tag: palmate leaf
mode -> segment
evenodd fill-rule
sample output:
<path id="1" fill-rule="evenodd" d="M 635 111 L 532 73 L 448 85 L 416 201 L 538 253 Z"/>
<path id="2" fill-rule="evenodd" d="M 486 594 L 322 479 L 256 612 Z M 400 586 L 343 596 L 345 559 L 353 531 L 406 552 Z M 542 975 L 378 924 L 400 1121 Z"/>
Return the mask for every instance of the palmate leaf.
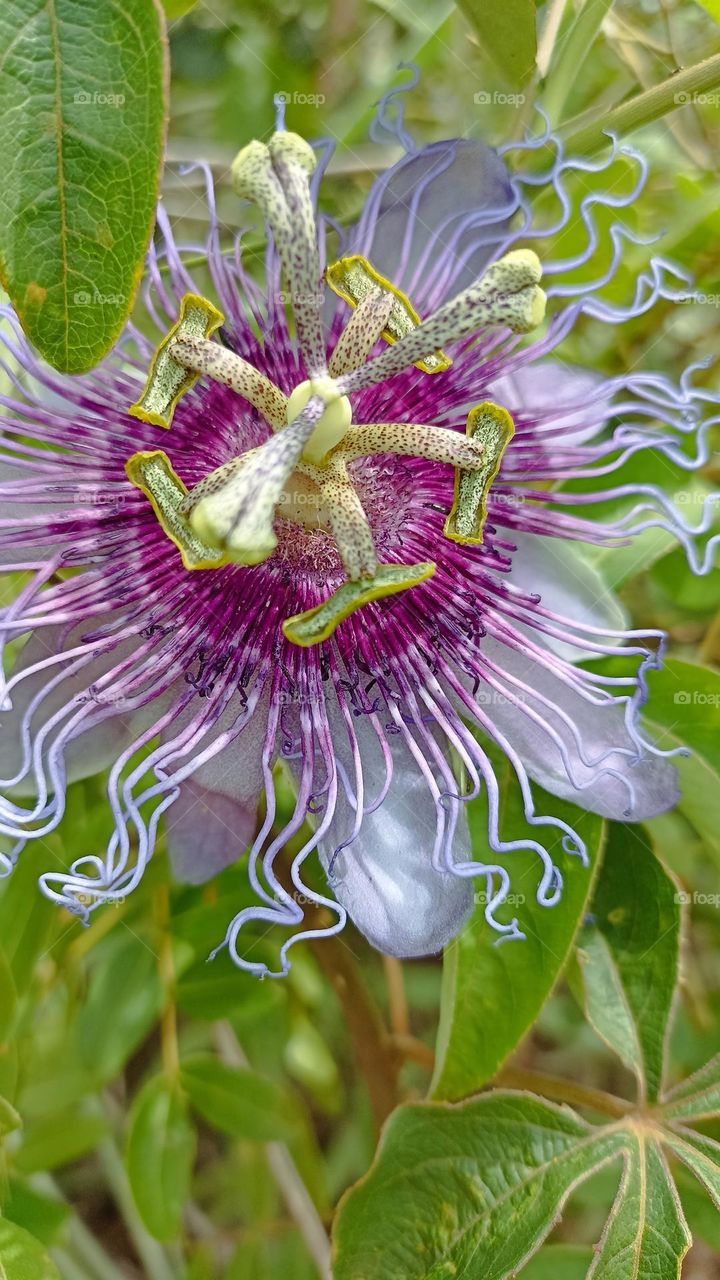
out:
<path id="1" fill-rule="evenodd" d="M 622 1151 L 622 1136 L 615 1130 L 594 1130 L 571 1111 L 522 1093 L 497 1091 L 466 1103 L 417 1105 L 398 1108 L 387 1124 L 376 1162 L 368 1175 L 341 1203 L 335 1227 L 335 1280 L 446 1280 L 459 1275 L 465 1280 L 500 1280 L 514 1273 L 546 1238 L 572 1188 Z"/>
<path id="2" fill-rule="evenodd" d="M 638 1109 L 613 1099 L 607 1125 L 592 1125 L 568 1107 L 560 1107 L 527 1093 L 497 1090 L 455 1105 L 422 1104 L 401 1108 L 389 1119 L 373 1169 L 342 1201 L 335 1226 L 336 1280 L 505 1280 L 521 1271 L 552 1230 L 571 1191 L 607 1163 L 623 1161 L 615 1200 L 589 1265 L 574 1273 L 598 1280 L 676 1280 L 692 1239 L 666 1156 L 682 1161 L 720 1209 L 720 1143 L 686 1126 L 720 1114 L 720 1057 L 662 1097 L 666 1047 L 678 975 L 681 897 L 640 829 L 613 823 L 593 899 L 591 920 L 581 936 L 581 984 L 589 1020 L 639 1079 Z M 599 1096 L 588 1094 L 587 1105 L 596 1112 Z"/>

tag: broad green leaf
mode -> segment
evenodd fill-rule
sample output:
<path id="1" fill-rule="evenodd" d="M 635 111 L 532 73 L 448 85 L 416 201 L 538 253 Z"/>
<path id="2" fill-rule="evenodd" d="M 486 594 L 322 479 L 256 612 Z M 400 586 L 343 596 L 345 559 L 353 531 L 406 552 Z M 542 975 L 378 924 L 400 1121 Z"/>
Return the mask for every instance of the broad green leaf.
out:
<path id="1" fill-rule="evenodd" d="M 95 1149 L 107 1134 L 107 1123 L 101 1116 L 79 1112 L 63 1112 L 25 1125 L 22 1142 L 14 1156 L 15 1165 L 23 1174 L 49 1170 L 68 1164 Z"/>
<path id="2" fill-rule="evenodd" d="M 0 48 L 4 49 L 0 77 L 0 170 L 3 176 L 0 210 L 0 276 L 30 339 L 51 365 L 77 373 L 95 365 L 114 343 L 129 314 L 153 225 L 165 124 L 165 47 L 162 8 L 153 0 L 94 0 L 89 6 L 80 0 L 5 0 L 0 9 Z"/>
<path id="3" fill-rule="evenodd" d="M 120 1070 L 138 1045 L 151 1029 L 162 1008 L 164 998 L 156 954 L 141 938 L 120 925 L 97 952 L 92 980 L 78 1020 L 78 1045 L 81 1059 L 99 1081 L 112 1079 Z"/>
<path id="4" fill-rule="evenodd" d="M 640 1130 L 631 1130 L 626 1154 L 624 1174 L 596 1256 L 587 1274 L 589 1280 L 672 1280 L 680 1275 L 681 1262 L 692 1241 L 674 1184 L 659 1146 Z"/>
<path id="5" fill-rule="evenodd" d="M 665 1130 L 663 1134 L 664 1142 L 695 1176 L 708 1193 L 716 1208 L 720 1211 L 720 1143 L 709 1137 L 680 1127 L 676 1130 Z"/>
<path id="6" fill-rule="evenodd" d="M 481 44 L 512 88 L 522 88 L 532 76 L 535 66 L 537 47 L 535 0 L 507 0 L 502 4 L 489 4 L 479 0 L 457 0 L 457 4 L 475 31 Z"/>
<path id="7" fill-rule="evenodd" d="M 459 1105 L 433 1104 L 404 1106 L 395 1111 L 386 1125 L 376 1161 L 368 1175 L 342 1199 L 335 1225 L 335 1280 L 446 1280 L 462 1276 L 463 1280 L 501 1280 L 516 1272 L 549 1234 L 572 1188 L 621 1151 L 622 1135 L 617 1131 L 592 1130 L 571 1111 L 523 1094 L 499 1091 Z"/>
<path id="8" fill-rule="evenodd" d="M 138 1211 L 148 1231 L 159 1241 L 174 1240 L 180 1232 L 183 1210 L 188 1199 L 196 1144 L 195 1131 L 188 1117 L 186 1102 L 176 1085 L 161 1076 L 149 1081 L 137 1096 L 131 1113 L 126 1156 L 128 1177 Z"/>
<path id="9" fill-rule="evenodd" d="M 526 938 L 497 944 L 497 935 L 486 923 L 481 902 L 467 927 L 445 952 L 440 1022 L 432 1096 L 454 1101 L 473 1092 L 492 1078 L 532 1025 L 562 971 L 587 904 L 594 872 L 600 860 L 604 827 L 603 820 L 535 789 L 537 812 L 549 812 L 573 825 L 586 844 L 592 870 L 585 869 L 578 859 L 563 853 L 561 832 L 543 829 L 548 849 L 563 873 L 565 884 L 562 900 L 552 909 L 538 905 L 535 895 L 538 873 L 537 856 L 531 852 L 515 851 L 512 855 L 512 881 L 523 901 L 513 903 L 508 914 L 516 915 Z M 527 833 L 517 786 L 503 787 L 502 831 L 510 838 Z M 471 814 L 472 829 L 484 831 L 484 817 L 475 810 Z"/>
<path id="10" fill-rule="evenodd" d="M 22 1228 L 5 1218 L 0 1218 L 0 1280 L 60 1280 L 59 1273 L 45 1251 L 44 1247 L 35 1238 Z"/>
<path id="11" fill-rule="evenodd" d="M 210 1125 L 232 1137 L 261 1141 L 286 1140 L 298 1134 L 301 1123 L 301 1113 L 293 1098 L 274 1082 L 249 1069 L 230 1067 L 212 1057 L 199 1055 L 183 1063 L 181 1079 L 193 1106 Z"/>
<path id="12" fill-rule="evenodd" d="M 71 1212 L 69 1206 L 61 1200 L 37 1191 L 28 1181 L 12 1175 L 0 1194 L 0 1200 L 3 1215 L 25 1230 L 46 1246 L 55 1243 Z"/>
<path id="13" fill-rule="evenodd" d="M 610 825 L 603 862 L 592 902 L 592 920 L 580 935 L 577 952 L 584 991 L 585 1011 L 594 1028 L 636 1074 L 641 1097 L 655 1101 L 661 1088 L 668 1023 L 677 980 L 680 922 L 677 888 L 655 856 L 642 827 L 615 823 Z"/>
<path id="14" fill-rule="evenodd" d="M 685 1121 L 691 1119 L 696 1122 L 703 1120 L 720 1118 L 720 1055 L 717 1055 L 696 1072 L 667 1094 L 663 1104 L 663 1119 L 675 1121 L 680 1120 Z"/>

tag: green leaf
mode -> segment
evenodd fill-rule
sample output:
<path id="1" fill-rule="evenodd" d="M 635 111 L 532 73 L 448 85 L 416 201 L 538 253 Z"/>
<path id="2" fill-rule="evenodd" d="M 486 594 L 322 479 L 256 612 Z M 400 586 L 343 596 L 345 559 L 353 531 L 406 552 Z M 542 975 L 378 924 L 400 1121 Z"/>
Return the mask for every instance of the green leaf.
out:
<path id="1" fill-rule="evenodd" d="M 716 1208 L 720 1211 L 720 1144 L 713 1139 L 701 1134 L 680 1128 L 676 1131 L 664 1130 L 664 1142 L 695 1176 L 710 1196 Z"/>
<path id="2" fill-rule="evenodd" d="M 593 1130 L 567 1108 L 560 1108 L 527 1095 L 499 1091 L 459 1105 L 428 1104 L 400 1107 L 387 1123 L 376 1161 L 368 1175 L 342 1200 L 335 1225 L 335 1280 L 446 1280 L 462 1276 L 463 1280 L 500 1280 L 516 1272 L 549 1234 L 572 1188 L 621 1151 L 622 1135 L 616 1130 Z"/>
<path id="3" fill-rule="evenodd" d="M 78 1046 L 81 1059 L 99 1081 L 109 1080 L 116 1076 L 135 1049 L 149 1032 L 161 1011 L 164 999 L 156 955 L 144 941 L 134 933 L 120 926 L 96 953 L 94 971 L 89 990 L 78 1020 Z"/>
<path id="4" fill-rule="evenodd" d="M 659 1145 L 639 1129 L 630 1131 L 623 1178 L 596 1256 L 587 1274 L 589 1280 L 658 1280 L 673 1280 L 680 1275 L 681 1262 L 691 1243 L 690 1233 L 683 1215 L 678 1195 Z"/>
<path id="5" fill-rule="evenodd" d="M 4 1043 L 9 1037 L 14 1020 L 17 1006 L 17 993 L 12 971 L 4 952 L 0 949 L 0 1046 Z"/>
<path id="6" fill-rule="evenodd" d="M 175 20 L 183 16 L 195 7 L 199 0 L 163 0 L 163 7 L 168 20 Z"/>
<path id="7" fill-rule="evenodd" d="M 68 1111 L 26 1124 L 23 1134 L 23 1140 L 14 1157 L 15 1165 L 21 1172 L 30 1173 L 50 1170 L 68 1164 L 94 1150 L 107 1134 L 107 1123 L 102 1117 L 81 1111 L 73 1113 Z"/>
<path id="8" fill-rule="evenodd" d="M 648 676 L 649 699 L 645 709 L 644 722 L 653 740 L 665 751 L 684 746 L 691 754 L 689 758 L 676 757 L 673 762 L 678 771 L 681 795 L 678 807 L 692 823 L 711 849 L 720 855 L 720 716 L 720 673 L 707 668 L 675 659 L 666 659 L 660 670 L 650 672 Z M 614 659 L 592 666 L 606 675 L 627 674 L 627 668 L 622 659 Z"/>
<path id="9" fill-rule="evenodd" d="M 590 1247 L 571 1245 L 545 1245 L 522 1270 L 523 1280 L 585 1280 L 588 1268 L 594 1254 Z"/>
<path id="10" fill-rule="evenodd" d="M 0 90 L 0 170 L 3 174 L 0 228 L 0 275 L 29 338 L 49 362 L 61 370 L 79 372 L 93 367 L 113 345 L 129 314 L 153 226 L 165 125 L 165 39 L 161 6 L 152 0 L 96 0 L 89 6 L 74 0 L 5 0 L 0 9 L 0 48 L 4 49 Z"/>
<path id="11" fill-rule="evenodd" d="M 512 88 L 522 88 L 532 76 L 535 66 L 537 48 L 535 0 L 507 0 L 502 4 L 489 4 L 479 0 L 457 0 L 458 6 L 474 29 L 482 46 L 487 52 Z"/>
<path id="12" fill-rule="evenodd" d="M 35 1238 L 22 1228 L 4 1218 L 0 1218 L 0 1280 L 60 1280 L 59 1274 L 43 1247 Z"/>
<path id="13" fill-rule="evenodd" d="M 47 1246 L 55 1243 L 59 1236 L 71 1213 L 69 1206 L 62 1201 L 51 1196 L 40 1193 L 26 1181 L 18 1177 L 10 1177 L 7 1192 L 2 1198 L 2 1213 L 17 1225 L 28 1231 L 42 1243 Z"/>
<path id="14" fill-rule="evenodd" d="M 183 1209 L 188 1200 L 196 1145 L 195 1131 L 189 1120 L 186 1103 L 177 1086 L 162 1076 L 149 1081 L 138 1094 L 131 1112 L 126 1155 L 127 1172 L 137 1209 L 148 1231 L 159 1241 L 175 1240 L 180 1231 Z"/>
<path id="15" fill-rule="evenodd" d="M 0 1096 L 0 1140 L 9 1133 L 19 1129 L 22 1125 L 22 1119 L 14 1107 L 4 1097 Z"/>
<path id="16" fill-rule="evenodd" d="M 552 64 L 545 88 L 543 104 L 553 124 L 558 124 L 563 116 L 565 103 L 582 70 L 604 18 L 612 6 L 613 0 L 584 0 L 568 30 L 562 33 L 556 45 L 556 56 Z"/>
<path id="17" fill-rule="evenodd" d="M 608 841 L 592 904 L 594 923 L 585 927 L 577 944 L 586 1015 L 599 1034 L 637 1076 L 641 1097 L 655 1101 L 661 1088 L 668 1023 L 677 980 L 680 927 L 680 913 L 676 886 L 655 856 L 642 827 L 614 823 L 609 826 Z"/>
<path id="18" fill-rule="evenodd" d="M 185 1061 L 180 1078 L 193 1106 L 210 1125 L 232 1137 L 260 1141 L 287 1140 L 297 1134 L 301 1126 L 301 1114 L 295 1100 L 278 1085 L 250 1069 L 229 1067 L 210 1056 L 198 1056 Z"/>
<path id="19" fill-rule="evenodd" d="M 497 944 L 497 934 L 485 923 L 483 907 L 480 903 L 467 927 L 445 953 L 436 1069 L 431 1091 L 433 1097 L 454 1100 L 470 1094 L 491 1079 L 534 1022 L 563 969 L 591 891 L 592 875 L 578 860 L 563 853 L 561 832 L 549 840 L 547 836 L 549 853 L 563 870 L 565 885 L 561 902 L 552 910 L 538 904 L 532 887 L 537 883 L 537 857 L 531 852 L 513 851 L 513 884 L 527 888 L 525 900 L 511 908 L 527 938 Z M 592 868 L 597 867 L 601 854 L 604 820 L 553 797 L 547 798 L 548 810 L 574 827 L 586 844 Z M 517 787 L 506 787 L 502 816 L 503 832 L 510 838 L 527 833 Z M 536 788 L 537 809 L 545 808 L 545 794 Z M 474 811 L 470 816 L 474 829 L 477 818 Z"/>
<path id="20" fill-rule="evenodd" d="M 717 1055 L 691 1076 L 687 1078 L 667 1095 L 663 1104 L 663 1117 L 667 1120 L 691 1120 L 697 1121 L 720 1118 L 720 1055 Z"/>

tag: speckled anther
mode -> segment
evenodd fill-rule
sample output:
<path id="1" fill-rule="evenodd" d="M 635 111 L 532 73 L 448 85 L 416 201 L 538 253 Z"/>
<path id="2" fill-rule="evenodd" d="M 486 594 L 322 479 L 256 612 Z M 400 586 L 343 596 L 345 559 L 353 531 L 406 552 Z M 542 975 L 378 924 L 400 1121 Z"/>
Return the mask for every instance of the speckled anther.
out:
<path id="1" fill-rule="evenodd" d="M 305 407 L 312 396 L 319 396 L 325 404 L 325 408 L 303 452 L 303 460 L 317 466 L 322 466 L 329 452 L 341 442 L 351 424 L 352 411 L 349 399 L 341 395 L 334 380 L 328 376 L 301 382 L 293 391 L 287 403 L 287 421 L 292 422 Z"/>
<path id="2" fill-rule="evenodd" d="M 177 402 L 197 381 L 200 372 L 187 367 L 176 360 L 173 353 L 174 344 L 177 338 L 207 339 L 223 324 L 224 316 L 214 305 L 199 295 L 188 293 L 182 297 L 179 317 L 157 349 L 141 394 L 128 411 L 130 415 L 152 425 L 169 429 Z"/>
<path id="3" fill-rule="evenodd" d="M 469 412 L 466 429 L 467 437 L 482 445 L 483 463 L 481 469 L 457 470 L 453 505 L 444 527 L 445 536 L 455 542 L 471 545 L 482 545 L 487 511 L 487 498 L 492 484 L 499 470 L 504 452 L 514 433 L 512 418 L 507 411 L 491 402 L 486 402 Z"/>
<path id="4" fill-rule="evenodd" d="M 425 562 L 414 565 L 384 564 L 379 566 L 373 580 L 349 581 L 338 588 L 329 599 L 316 607 L 288 619 L 283 624 L 283 631 L 287 639 L 300 647 L 309 647 L 328 639 L 343 620 L 368 603 L 406 590 L 418 585 L 433 576 L 437 566 L 432 562 Z"/>
<path id="5" fill-rule="evenodd" d="M 164 532 L 180 551 L 183 564 L 189 570 L 217 568 L 228 562 L 219 548 L 207 544 L 195 534 L 182 510 L 183 502 L 187 495 L 186 487 L 175 472 L 166 454 L 162 451 L 137 452 L 126 462 L 126 472 L 132 483 L 146 495 Z"/>

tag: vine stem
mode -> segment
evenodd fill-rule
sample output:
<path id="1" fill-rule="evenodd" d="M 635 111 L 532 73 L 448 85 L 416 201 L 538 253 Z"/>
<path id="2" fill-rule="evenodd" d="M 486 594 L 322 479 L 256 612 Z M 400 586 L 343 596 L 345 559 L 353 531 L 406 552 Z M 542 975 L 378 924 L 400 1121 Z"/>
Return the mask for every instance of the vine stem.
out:
<path id="1" fill-rule="evenodd" d="M 566 1103 L 574 1107 L 584 1107 L 614 1118 L 622 1118 L 636 1110 L 636 1105 L 604 1091 L 532 1070 L 525 1069 L 505 1068 L 500 1071 L 492 1083 L 497 1087 L 531 1091 L 551 1100 Z"/>
<path id="2" fill-rule="evenodd" d="M 705 93 L 720 85 L 720 53 L 702 62 L 677 72 L 661 83 L 631 98 L 612 109 L 605 115 L 578 127 L 571 121 L 560 130 L 561 135 L 573 152 L 579 154 L 590 154 L 604 145 L 609 132 L 623 136 L 661 117 L 680 106 L 691 102 L 696 95 Z"/>

